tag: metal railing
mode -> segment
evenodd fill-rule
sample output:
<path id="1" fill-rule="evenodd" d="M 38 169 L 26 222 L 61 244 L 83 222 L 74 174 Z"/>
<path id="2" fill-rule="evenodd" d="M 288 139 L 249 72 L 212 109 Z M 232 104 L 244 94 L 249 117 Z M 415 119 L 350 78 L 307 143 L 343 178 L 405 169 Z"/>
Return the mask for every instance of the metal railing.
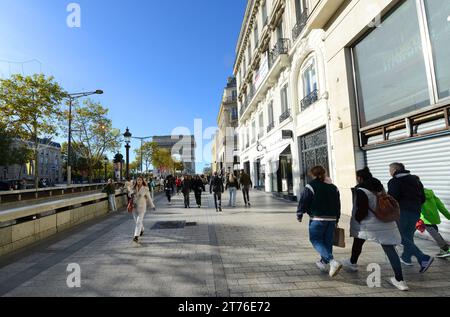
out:
<path id="1" fill-rule="evenodd" d="M 272 130 L 273 130 L 275 126 L 275 122 L 273 122 L 269 124 L 267 128 L 267 133 L 268 133 Z"/>
<path id="2" fill-rule="evenodd" d="M 301 13 L 301 14 L 298 20 L 292 31 L 292 37 L 294 42 L 295 42 L 302 32 L 306 26 L 309 15 L 308 12 L 308 8 Z"/>
<path id="3" fill-rule="evenodd" d="M 280 123 L 281 123 L 288 119 L 291 115 L 291 111 L 289 108 L 287 111 L 283 113 L 280 117 Z"/>
<path id="4" fill-rule="evenodd" d="M 237 97 L 235 96 L 230 96 L 232 97 L 227 97 L 223 98 L 223 103 L 233 103 L 237 102 Z"/>
<path id="5" fill-rule="evenodd" d="M 316 89 L 313 91 L 307 96 L 300 101 L 301 110 L 304 111 L 317 101 L 318 101 L 318 90 Z"/>
<path id="6" fill-rule="evenodd" d="M 288 54 L 289 50 L 289 39 L 284 38 L 280 38 L 277 42 L 272 49 L 269 54 L 269 67 L 272 67 L 276 62 L 279 56 L 284 54 Z"/>

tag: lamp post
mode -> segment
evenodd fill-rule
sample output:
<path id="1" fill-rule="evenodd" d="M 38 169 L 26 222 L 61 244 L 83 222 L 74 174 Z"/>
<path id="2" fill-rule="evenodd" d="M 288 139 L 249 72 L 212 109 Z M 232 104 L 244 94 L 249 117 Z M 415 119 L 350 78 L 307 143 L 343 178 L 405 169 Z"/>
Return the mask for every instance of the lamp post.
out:
<path id="1" fill-rule="evenodd" d="M 153 138 L 151 137 L 131 137 L 134 139 L 140 140 L 141 142 L 141 146 L 140 150 L 141 154 L 141 174 L 143 174 L 143 145 L 145 140 Z"/>
<path id="2" fill-rule="evenodd" d="M 106 178 L 108 178 L 107 175 L 107 166 L 109 162 L 109 160 L 107 156 L 104 157 L 105 171 L 105 175 L 104 179 L 105 177 L 105 181 L 106 183 L 108 179 Z"/>
<path id="3" fill-rule="evenodd" d="M 130 144 L 132 136 L 132 135 L 130 132 L 128 126 L 126 130 L 126 131 L 123 136 L 124 136 L 125 141 L 126 145 L 125 144 L 126 152 L 126 180 L 129 180 L 129 156 Z"/>
<path id="4" fill-rule="evenodd" d="M 68 143 L 67 164 L 67 185 L 70 186 L 72 182 L 72 176 L 71 161 L 72 155 L 71 157 L 72 148 L 71 150 L 72 136 L 72 105 L 75 100 L 84 97 L 97 94 L 100 95 L 104 93 L 102 90 L 97 90 L 93 92 L 86 92 L 69 94 L 68 96 L 69 100 L 69 122 Z"/>

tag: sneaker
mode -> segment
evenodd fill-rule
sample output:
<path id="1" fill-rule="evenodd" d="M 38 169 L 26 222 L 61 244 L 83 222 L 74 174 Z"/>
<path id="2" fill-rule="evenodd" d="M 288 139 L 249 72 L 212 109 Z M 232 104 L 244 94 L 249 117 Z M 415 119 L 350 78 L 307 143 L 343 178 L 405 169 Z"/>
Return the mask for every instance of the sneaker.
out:
<path id="1" fill-rule="evenodd" d="M 420 269 L 419 273 L 425 273 L 430 268 L 434 261 L 434 258 L 430 256 L 428 261 L 423 261 L 421 264 L 421 271 Z"/>
<path id="2" fill-rule="evenodd" d="M 144 231 L 141 231 L 140 237 L 142 237 L 144 235 Z"/>
<path id="3" fill-rule="evenodd" d="M 329 272 L 328 265 L 329 264 L 325 264 L 321 259 L 320 261 L 316 262 L 316 265 L 321 272 L 323 273 L 327 273 Z"/>
<path id="4" fill-rule="evenodd" d="M 332 260 L 330 263 L 330 269 L 329 273 L 330 277 L 335 277 L 341 270 L 343 266 L 341 263 L 335 260 Z"/>
<path id="5" fill-rule="evenodd" d="M 393 277 L 390 279 L 390 283 L 398 289 L 398 290 L 403 291 L 409 291 L 409 287 L 407 285 L 405 281 L 397 281 L 395 277 Z"/>
<path id="6" fill-rule="evenodd" d="M 345 259 L 347 260 L 342 261 L 342 264 L 345 270 L 352 273 L 358 272 L 358 265 L 356 264 L 352 264 L 350 260 L 349 259 Z"/>
<path id="7" fill-rule="evenodd" d="M 139 243 L 139 238 L 138 237 L 134 237 L 133 242 L 135 243 Z"/>
<path id="8" fill-rule="evenodd" d="M 222 208 L 219 208 L 219 212 L 223 212 Z"/>
<path id="9" fill-rule="evenodd" d="M 251 207 L 250 201 L 248 204 L 248 207 Z"/>
<path id="10" fill-rule="evenodd" d="M 414 266 L 414 264 L 412 262 L 408 262 L 404 260 L 402 260 L 404 259 L 400 257 L 400 259 L 401 263 L 407 266 Z"/>
<path id="11" fill-rule="evenodd" d="M 444 251 L 445 250 L 441 250 L 441 251 L 437 256 L 437 258 L 446 258 L 450 257 L 450 250 Z"/>

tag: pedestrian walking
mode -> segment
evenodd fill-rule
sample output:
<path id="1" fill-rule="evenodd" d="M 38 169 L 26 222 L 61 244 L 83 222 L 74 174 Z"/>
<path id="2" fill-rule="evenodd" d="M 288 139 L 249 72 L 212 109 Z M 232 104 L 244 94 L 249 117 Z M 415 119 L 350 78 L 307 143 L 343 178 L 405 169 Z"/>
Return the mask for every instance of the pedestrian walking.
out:
<path id="1" fill-rule="evenodd" d="M 301 196 L 297 212 L 297 218 L 299 222 L 302 222 L 304 214 L 308 214 L 311 218 L 309 227 L 310 235 L 310 240 L 313 246 L 320 255 L 322 259 L 316 263 L 317 267 L 323 272 L 328 272 L 330 277 L 334 277 L 339 273 L 342 268 L 342 264 L 334 259 L 333 250 L 334 235 L 341 215 L 341 207 L 339 191 L 335 185 L 326 183 L 326 171 L 324 167 L 320 166 L 316 166 L 310 171 L 310 175 L 315 179 L 307 185 Z"/>
<path id="2" fill-rule="evenodd" d="M 193 183 L 192 179 L 190 175 L 185 175 L 181 184 L 181 190 L 184 197 L 184 204 L 185 208 L 190 208 L 190 194 L 193 189 Z"/>
<path id="3" fill-rule="evenodd" d="M 426 230 L 436 242 L 441 249 L 440 253 L 435 256 L 441 258 L 446 258 L 450 257 L 449 245 L 445 239 L 442 236 L 439 231 L 438 225 L 441 225 L 441 221 L 440 212 L 446 219 L 450 220 L 450 213 L 444 204 L 436 195 L 433 191 L 429 189 L 425 189 L 425 195 L 426 201 L 422 207 L 421 212 L 421 221 L 423 222 L 425 231 Z"/>
<path id="4" fill-rule="evenodd" d="M 249 192 L 250 190 L 253 186 L 250 176 L 243 170 L 241 170 L 240 181 L 240 186 L 243 192 L 244 201 L 246 208 L 247 206 L 249 207 L 251 206 L 250 201 Z"/>
<path id="5" fill-rule="evenodd" d="M 196 175 L 194 180 L 193 183 L 193 188 L 195 196 L 196 202 L 198 208 L 201 208 L 202 204 L 202 193 L 206 191 L 204 182 L 203 182 L 202 178 L 198 175 Z"/>
<path id="6" fill-rule="evenodd" d="M 173 180 L 172 182 L 171 176 L 167 176 L 165 180 L 163 185 L 169 205 L 172 205 L 171 200 L 174 187 Z"/>
<path id="7" fill-rule="evenodd" d="M 229 202 L 229 207 L 236 207 L 236 201 L 237 191 L 239 188 L 239 183 L 237 177 L 235 173 L 230 173 L 228 177 L 227 176 L 226 188 L 229 192 L 229 197 L 230 195 Z"/>
<path id="8" fill-rule="evenodd" d="M 403 254 L 400 259 L 402 263 L 408 266 L 413 266 L 412 261 L 413 255 L 420 264 L 420 273 L 425 273 L 430 267 L 434 261 L 434 258 L 423 253 L 416 245 L 414 241 L 414 235 L 416 231 L 416 226 L 421 216 L 422 205 L 426 202 L 424 188 L 418 177 L 411 174 L 402 163 L 394 163 L 390 165 L 390 173 L 392 177 L 388 185 L 388 193 L 397 200 L 400 206 L 400 218 L 398 225 L 402 239 L 403 250 Z"/>
<path id="9" fill-rule="evenodd" d="M 154 199 L 154 193 L 156 188 L 156 184 L 152 176 L 149 180 L 148 186 L 150 191 L 151 198 Z"/>
<path id="10" fill-rule="evenodd" d="M 106 193 L 108 196 L 109 203 L 111 211 L 115 212 L 117 209 L 115 198 L 115 196 L 116 190 L 115 185 L 112 179 L 109 179 L 106 185 L 103 190 L 103 193 Z"/>
<path id="11" fill-rule="evenodd" d="M 135 185 L 130 195 L 133 200 L 133 216 L 136 224 L 134 233 L 134 237 L 133 241 L 138 244 L 140 236 L 141 238 L 144 234 L 144 219 L 148 208 L 156 210 L 155 206 L 151 197 L 149 188 L 146 183 L 142 177 L 138 177 Z"/>
<path id="12" fill-rule="evenodd" d="M 379 220 L 375 214 L 378 202 L 378 194 L 386 193 L 384 188 L 380 181 L 371 174 L 370 169 L 366 167 L 365 169 L 361 170 L 356 173 L 357 185 L 353 190 L 353 208 L 350 226 L 350 234 L 354 239 L 351 258 L 342 262 L 345 268 L 351 272 L 357 272 L 358 268 L 357 264 L 364 245 L 368 240 L 379 244 L 384 251 L 391 265 L 395 275 L 390 281 L 395 287 L 402 291 L 407 291 L 409 289 L 404 279 L 400 259 L 394 246 L 401 244 L 401 237 L 396 221 L 384 222 Z"/>
<path id="13" fill-rule="evenodd" d="M 181 192 L 182 186 L 182 179 L 179 177 L 177 177 L 175 181 L 176 191 L 177 189 L 177 194 L 178 196 Z"/>
<path id="14" fill-rule="evenodd" d="M 215 207 L 217 212 L 222 212 L 222 208 L 221 204 L 222 194 L 224 193 L 224 189 L 223 180 L 221 176 L 220 177 L 216 171 L 214 175 L 211 180 L 210 189 L 210 193 L 214 193 L 214 197 Z"/>

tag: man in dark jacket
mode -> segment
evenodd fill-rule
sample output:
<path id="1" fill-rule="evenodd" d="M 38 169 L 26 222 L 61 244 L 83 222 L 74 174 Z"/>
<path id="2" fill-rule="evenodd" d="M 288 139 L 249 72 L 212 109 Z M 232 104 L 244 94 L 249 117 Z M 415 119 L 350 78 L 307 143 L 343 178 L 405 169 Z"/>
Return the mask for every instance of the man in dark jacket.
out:
<path id="1" fill-rule="evenodd" d="M 401 213 L 400 219 L 398 225 L 402 238 L 402 243 L 404 247 L 404 251 L 401 260 L 404 265 L 412 266 L 412 256 L 416 257 L 421 267 L 420 273 L 425 273 L 429 268 L 435 259 L 425 254 L 415 245 L 414 236 L 416 229 L 416 225 L 421 216 L 421 206 L 426 202 L 424 187 L 417 176 L 411 175 L 410 171 L 406 170 L 405 166 L 400 163 L 394 163 L 390 165 L 390 173 L 393 178 L 388 183 L 389 194 L 399 202 Z"/>
<path id="2" fill-rule="evenodd" d="M 216 210 L 218 212 L 222 212 L 221 203 L 222 192 L 223 194 L 224 192 L 224 187 L 223 180 L 221 176 L 220 177 L 216 171 L 214 175 L 211 180 L 210 189 L 210 193 L 214 193 L 214 198 Z"/>
<path id="3" fill-rule="evenodd" d="M 190 175 L 185 175 L 181 184 L 181 188 L 184 198 L 184 202 L 185 208 L 190 208 L 190 192 L 192 191 L 193 187 L 193 182 Z"/>
<path id="4" fill-rule="evenodd" d="M 246 207 L 249 206 L 250 208 L 251 204 L 250 203 L 249 192 L 253 185 L 250 177 L 243 169 L 241 172 L 240 181 L 240 185 L 242 189 L 244 198 L 245 205 Z"/>
<path id="5" fill-rule="evenodd" d="M 198 175 L 196 175 L 194 181 L 193 179 L 193 184 L 192 184 L 198 208 L 201 208 L 202 202 L 201 200 L 202 194 L 205 190 L 205 186 L 203 181 L 201 177 Z"/>

